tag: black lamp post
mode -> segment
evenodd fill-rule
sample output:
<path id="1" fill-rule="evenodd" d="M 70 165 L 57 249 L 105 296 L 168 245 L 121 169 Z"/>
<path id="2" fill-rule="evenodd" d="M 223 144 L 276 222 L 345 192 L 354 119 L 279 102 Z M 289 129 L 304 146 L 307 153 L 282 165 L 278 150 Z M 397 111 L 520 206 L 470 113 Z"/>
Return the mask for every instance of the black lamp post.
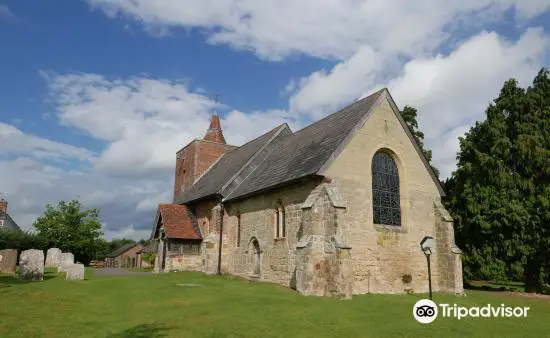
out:
<path id="1" fill-rule="evenodd" d="M 436 249 L 435 248 L 435 240 L 430 236 L 425 236 L 420 243 L 420 246 L 427 259 L 428 274 L 429 280 L 429 299 L 432 300 L 432 291 L 431 274 L 431 270 L 430 257 L 432 253 L 432 250 Z"/>

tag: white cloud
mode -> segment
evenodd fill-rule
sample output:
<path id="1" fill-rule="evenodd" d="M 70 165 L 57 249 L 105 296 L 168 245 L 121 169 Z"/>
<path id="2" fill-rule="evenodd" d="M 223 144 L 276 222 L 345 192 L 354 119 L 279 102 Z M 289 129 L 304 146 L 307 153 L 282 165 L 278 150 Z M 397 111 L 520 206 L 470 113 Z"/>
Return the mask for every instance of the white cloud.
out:
<path id="1" fill-rule="evenodd" d="M 348 58 L 362 45 L 367 45 L 386 56 L 400 53 L 412 56 L 431 51 L 449 36 L 450 31 L 499 19 L 508 9 L 515 8 L 522 19 L 528 19 L 550 8 L 550 2 L 542 0 L 452 0 L 448 1 L 426 0 L 413 1 L 403 0 L 382 1 L 378 0 L 274 0 L 267 1 L 247 0 L 211 0 L 207 1 L 177 0 L 154 1 L 146 0 L 86 0 L 92 7 L 101 9 L 110 17 L 124 16 L 141 23 L 152 32 L 166 32 L 169 27 L 198 28 L 207 32 L 209 42 L 228 44 L 236 48 L 251 50 L 262 57 L 277 60 L 294 53 L 303 53 L 320 57 Z"/>
<path id="2" fill-rule="evenodd" d="M 440 169 L 442 178 L 448 176 L 455 169 L 456 155 L 459 148 L 457 138 L 465 133 L 474 122 L 484 118 L 484 112 L 487 106 L 497 95 L 504 82 L 510 78 L 516 78 L 523 86 L 528 85 L 543 64 L 544 57 L 550 46 L 549 39 L 541 28 L 530 28 L 516 41 L 510 41 L 494 32 L 483 32 L 464 41 L 450 54 L 412 59 L 404 64 L 398 75 L 385 82 L 374 82 L 386 69 L 380 64 L 386 64 L 388 60 L 379 63 L 369 49 L 359 49 L 356 54 L 336 65 L 330 72 L 318 71 L 298 81 L 290 100 L 290 110 L 318 118 L 357 98 L 365 96 L 383 87 L 388 87 L 394 98 L 400 106 L 410 105 L 418 109 L 420 129 L 425 133 L 426 146 L 433 151 L 434 165 Z"/>
<path id="3" fill-rule="evenodd" d="M 104 236 L 107 240 L 128 238 L 136 240 L 149 238 L 151 233 L 151 229 L 137 229 L 132 225 L 128 226 L 120 229 L 112 230 L 107 227 L 105 227 L 102 229 Z"/>
<path id="4" fill-rule="evenodd" d="M 316 119 L 335 109 L 339 105 L 349 102 L 357 98 L 359 94 L 370 88 L 374 82 L 375 76 L 382 68 L 382 61 L 377 59 L 375 52 L 369 46 L 363 46 L 353 55 L 347 60 L 338 64 L 328 73 L 324 70 L 318 71 L 300 80 L 298 85 L 295 86 L 295 91 L 290 100 L 289 105 L 291 111 L 312 116 Z"/>
<path id="5" fill-rule="evenodd" d="M 78 197 L 86 208 L 94 207 L 100 209 L 102 220 L 107 221 L 104 230 L 107 238 L 120 237 L 132 237 L 136 239 L 149 236 L 153 217 L 158 204 L 171 201 L 175 152 L 195 138 L 202 138 L 206 132 L 212 111 L 216 104 L 206 96 L 192 92 L 184 82 L 137 77 L 126 79 L 108 79 L 96 74 L 49 74 L 42 72 L 50 91 L 49 100 L 56 106 L 56 112 L 52 116 L 67 128 L 75 128 L 92 138 L 106 142 L 106 148 L 98 154 L 83 148 L 76 147 L 26 133 L 12 125 L 0 123 L 0 149 L 14 154 L 8 158 L 0 158 L 0 190 L 9 196 L 10 213 L 23 228 L 29 230 L 35 218 L 42 213 L 46 204 L 56 204 L 60 200 L 68 200 Z M 295 123 L 286 111 L 276 110 L 246 114 L 232 109 L 221 121 L 228 143 L 239 145 L 284 122 Z M 75 170 L 65 169 L 62 164 L 51 160 L 79 160 L 82 165 Z"/>
<path id="6" fill-rule="evenodd" d="M 19 129 L 11 125 L 0 122 L 0 151 L 5 153 L 12 152 L 18 153 L 25 152 L 31 152 L 36 158 L 51 159 L 77 159 L 83 161 L 93 158 L 94 154 L 86 149 L 49 140 L 38 136 L 25 134 Z"/>
<path id="7" fill-rule="evenodd" d="M 207 129 L 211 115 L 216 103 L 206 96 L 192 92 L 184 82 L 138 77 L 127 79 L 108 79 L 96 74 L 46 74 L 52 100 L 57 107 L 59 120 L 62 124 L 79 129 L 94 138 L 108 142 L 107 147 L 94 162 L 95 169 L 110 175 L 133 176 L 147 177 L 155 173 L 165 174 L 173 169 L 176 151 L 194 139 L 202 137 Z M 236 111 L 229 112 L 223 121 L 224 133 L 228 142 L 234 144 L 240 144 L 291 118 L 285 111 L 274 110 L 247 114 Z M 252 123 L 256 128 L 247 128 Z"/>

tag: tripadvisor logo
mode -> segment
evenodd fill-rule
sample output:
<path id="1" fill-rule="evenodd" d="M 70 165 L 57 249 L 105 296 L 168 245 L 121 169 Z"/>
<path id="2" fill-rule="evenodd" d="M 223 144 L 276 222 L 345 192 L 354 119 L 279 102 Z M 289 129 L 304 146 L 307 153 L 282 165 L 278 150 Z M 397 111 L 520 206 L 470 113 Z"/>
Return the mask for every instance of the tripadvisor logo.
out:
<path id="1" fill-rule="evenodd" d="M 468 317 L 509 317 L 526 317 L 530 308 L 528 307 L 512 307 L 501 304 L 499 306 L 495 306 L 488 304 L 482 307 L 465 307 L 454 304 L 453 305 L 441 303 L 438 310 L 438 305 L 429 299 L 421 299 L 413 307 L 413 315 L 416 320 L 421 323 L 426 324 L 433 322 L 438 316 L 438 314 L 444 317 L 453 317 L 459 320 Z"/>

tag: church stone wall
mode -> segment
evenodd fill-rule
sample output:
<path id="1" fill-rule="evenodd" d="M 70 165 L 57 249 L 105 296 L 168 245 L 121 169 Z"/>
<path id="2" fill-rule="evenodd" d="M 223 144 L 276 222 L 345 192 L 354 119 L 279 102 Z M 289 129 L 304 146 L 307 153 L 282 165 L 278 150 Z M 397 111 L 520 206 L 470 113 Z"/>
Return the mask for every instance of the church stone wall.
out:
<path id="1" fill-rule="evenodd" d="M 224 222 L 224 240 L 222 267 L 229 273 L 250 279 L 252 271 L 252 261 L 253 249 L 250 242 L 254 237 L 259 241 L 261 253 L 261 271 L 260 280 L 271 282 L 295 288 L 296 246 L 302 234 L 301 224 L 302 204 L 319 182 L 307 182 L 300 184 L 296 184 L 238 202 L 233 203 L 227 206 L 227 212 Z M 285 207 L 286 229 L 286 239 L 275 239 L 274 216 L 278 201 Z M 237 212 L 241 213 L 241 235 L 240 246 L 237 248 Z"/>
<path id="2" fill-rule="evenodd" d="M 325 174 L 333 178 L 348 204 L 347 217 L 344 227 L 344 232 L 352 249 L 354 276 L 353 292 L 357 294 L 368 293 L 428 292 L 427 265 L 425 255 L 420 251 L 419 243 L 424 236 L 430 235 L 437 239 L 441 232 L 436 231 L 437 216 L 434 211 L 434 201 L 440 201 L 438 189 L 394 113 L 388 101 L 384 100 L 374 111 L 372 115 L 328 168 Z M 399 169 L 402 227 L 373 225 L 372 202 L 371 160 L 378 149 L 386 149 L 393 154 Z M 432 283 L 434 291 L 450 289 L 440 283 L 441 265 L 433 263 L 432 268 Z M 455 260 L 452 268 L 447 268 L 447 279 L 462 274 L 457 270 L 457 264 Z M 448 251 L 434 254 L 434 260 L 440 255 L 448 255 Z M 447 232 L 452 230 L 452 224 L 447 223 Z M 450 275 L 449 269 L 456 271 Z"/>

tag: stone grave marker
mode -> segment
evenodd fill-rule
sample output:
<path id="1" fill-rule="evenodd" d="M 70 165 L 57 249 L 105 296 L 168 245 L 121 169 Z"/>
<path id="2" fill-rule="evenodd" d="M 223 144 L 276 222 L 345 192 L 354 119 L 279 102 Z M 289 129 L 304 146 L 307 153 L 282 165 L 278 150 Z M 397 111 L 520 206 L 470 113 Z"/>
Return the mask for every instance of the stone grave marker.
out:
<path id="1" fill-rule="evenodd" d="M 44 272 L 44 251 L 35 249 L 31 249 L 22 252 L 20 256 L 19 265 L 19 275 L 22 280 L 43 280 Z"/>
<path id="2" fill-rule="evenodd" d="M 0 273 L 13 274 L 15 274 L 16 270 L 17 260 L 17 250 L 13 249 L 3 249 L 5 250 L 0 250 Z"/>

